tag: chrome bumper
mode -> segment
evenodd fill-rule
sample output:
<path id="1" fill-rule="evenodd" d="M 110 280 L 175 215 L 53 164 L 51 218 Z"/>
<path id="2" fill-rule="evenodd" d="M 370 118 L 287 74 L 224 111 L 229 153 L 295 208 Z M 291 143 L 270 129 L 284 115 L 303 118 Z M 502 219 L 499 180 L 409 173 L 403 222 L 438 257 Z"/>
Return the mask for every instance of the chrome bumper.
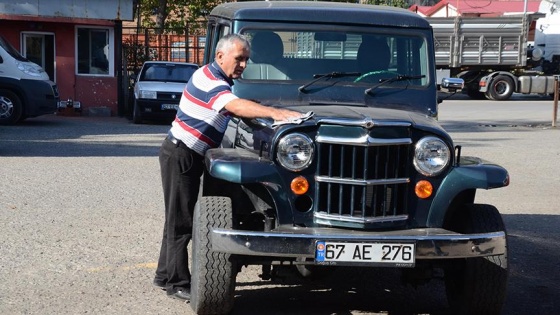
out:
<path id="1" fill-rule="evenodd" d="M 475 234 L 462 234 L 438 228 L 414 229 L 383 232 L 370 232 L 342 230 L 327 228 L 309 228 L 286 227 L 267 232 L 259 232 L 239 230 L 213 229 L 210 233 L 213 251 L 242 255 L 302 258 L 314 258 L 316 241 L 357 242 L 411 242 L 416 244 L 416 259 L 443 259 L 481 257 L 504 254 L 506 250 L 506 235 L 504 231 Z"/>

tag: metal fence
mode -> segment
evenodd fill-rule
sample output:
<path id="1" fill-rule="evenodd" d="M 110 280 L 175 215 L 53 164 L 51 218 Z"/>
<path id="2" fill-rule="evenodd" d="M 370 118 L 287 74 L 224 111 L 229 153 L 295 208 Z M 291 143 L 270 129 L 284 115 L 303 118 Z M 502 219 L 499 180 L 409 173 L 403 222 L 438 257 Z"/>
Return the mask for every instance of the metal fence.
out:
<path id="1" fill-rule="evenodd" d="M 145 61 L 163 61 L 188 62 L 202 65 L 206 41 L 205 24 L 202 23 L 198 25 L 187 24 L 183 30 L 179 33 L 169 29 L 165 29 L 159 32 L 155 28 L 129 27 L 123 26 L 122 33 L 123 83 L 125 103 L 125 115 L 130 115 L 132 106 L 134 79 Z"/>

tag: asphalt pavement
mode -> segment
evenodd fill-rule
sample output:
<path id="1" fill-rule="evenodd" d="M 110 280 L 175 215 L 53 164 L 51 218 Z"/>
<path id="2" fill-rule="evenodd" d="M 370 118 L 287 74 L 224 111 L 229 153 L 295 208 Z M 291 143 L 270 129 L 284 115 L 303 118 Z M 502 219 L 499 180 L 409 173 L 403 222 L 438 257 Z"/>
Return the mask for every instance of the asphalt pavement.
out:
<path id="1" fill-rule="evenodd" d="M 133 125 L 124 117 L 66 117 L 48 115 L 27 120 L 17 126 L 0 126 L 0 314 L 192 314 L 187 304 L 166 297 L 164 292 L 151 285 L 159 249 L 163 220 L 163 206 L 157 152 L 168 128 L 166 124 Z M 555 314 L 560 308 L 560 218 L 558 208 L 560 201 L 560 129 L 552 127 L 552 99 L 520 96 L 505 102 L 473 101 L 458 94 L 440 104 L 439 122 L 450 132 L 456 144 L 463 146 L 462 154 L 478 156 L 504 166 L 511 174 L 511 183 L 509 187 L 477 192 L 477 202 L 494 204 L 502 212 L 509 233 L 510 279 L 504 314 Z M 402 285 L 395 270 L 342 269 L 322 281 L 300 280 L 288 270 L 272 283 L 258 278 L 259 268 L 249 267 L 238 276 L 234 314 L 448 314 L 442 281 L 416 287 Z"/>

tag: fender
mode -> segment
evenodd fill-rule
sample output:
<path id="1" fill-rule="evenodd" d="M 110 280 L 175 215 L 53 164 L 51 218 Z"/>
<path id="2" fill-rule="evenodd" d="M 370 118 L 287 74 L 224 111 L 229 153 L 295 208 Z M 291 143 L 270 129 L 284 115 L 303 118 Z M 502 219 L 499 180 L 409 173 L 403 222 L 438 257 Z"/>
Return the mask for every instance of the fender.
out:
<path id="1" fill-rule="evenodd" d="M 254 152 L 230 148 L 218 148 L 208 150 L 205 156 L 205 162 L 208 174 L 214 178 L 237 184 L 250 184 L 257 183 L 266 187 L 275 203 L 277 213 L 279 222 L 292 222 L 291 200 L 285 192 L 290 190 L 289 185 L 284 182 L 283 178 L 274 162 L 260 156 Z M 283 211 L 279 209 L 290 209 L 290 211 Z"/>
<path id="2" fill-rule="evenodd" d="M 471 189 L 490 189 L 509 186 L 509 175 L 506 169 L 500 166 L 480 159 L 475 157 L 461 157 L 460 163 L 450 171 L 442 182 L 440 187 L 434 197 L 426 222 L 428 227 L 442 227 L 444 218 L 449 206 L 456 196 L 463 191 Z"/>

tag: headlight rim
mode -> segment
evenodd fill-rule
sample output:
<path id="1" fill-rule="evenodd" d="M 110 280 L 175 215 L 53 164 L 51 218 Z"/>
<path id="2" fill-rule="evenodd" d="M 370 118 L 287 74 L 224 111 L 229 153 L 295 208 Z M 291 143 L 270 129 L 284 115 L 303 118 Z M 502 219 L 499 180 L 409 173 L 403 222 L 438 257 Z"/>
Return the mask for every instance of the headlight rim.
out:
<path id="1" fill-rule="evenodd" d="M 291 133 L 284 136 L 279 140 L 276 149 L 276 161 L 285 169 L 289 171 L 295 172 L 299 172 L 309 167 L 312 163 L 315 151 L 315 147 L 314 142 L 307 134 L 298 132 L 294 132 L 296 133 Z M 305 139 L 310 147 L 310 151 L 308 159 L 305 163 L 298 167 L 292 167 L 291 165 L 287 165 L 284 160 L 280 157 L 281 147 L 283 142 L 287 141 L 291 137 L 295 136 L 300 136 Z"/>
<path id="2" fill-rule="evenodd" d="M 414 149 L 414 153 L 413 162 L 415 169 L 421 174 L 428 177 L 433 177 L 437 176 L 441 174 L 448 168 L 451 163 L 452 159 L 452 151 L 447 143 L 442 139 L 438 137 L 434 136 L 425 136 L 416 142 Z M 447 158 L 445 162 L 442 166 L 438 167 L 435 171 L 433 170 L 431 171 L 423 168 L 417 157 L 418 155 L 418 150 L 420 150 L 420 146 L 425 143 L 429 141 L 433 141 L 434 140 L 440 142 L 446 150 L 447 154 Z"/>

